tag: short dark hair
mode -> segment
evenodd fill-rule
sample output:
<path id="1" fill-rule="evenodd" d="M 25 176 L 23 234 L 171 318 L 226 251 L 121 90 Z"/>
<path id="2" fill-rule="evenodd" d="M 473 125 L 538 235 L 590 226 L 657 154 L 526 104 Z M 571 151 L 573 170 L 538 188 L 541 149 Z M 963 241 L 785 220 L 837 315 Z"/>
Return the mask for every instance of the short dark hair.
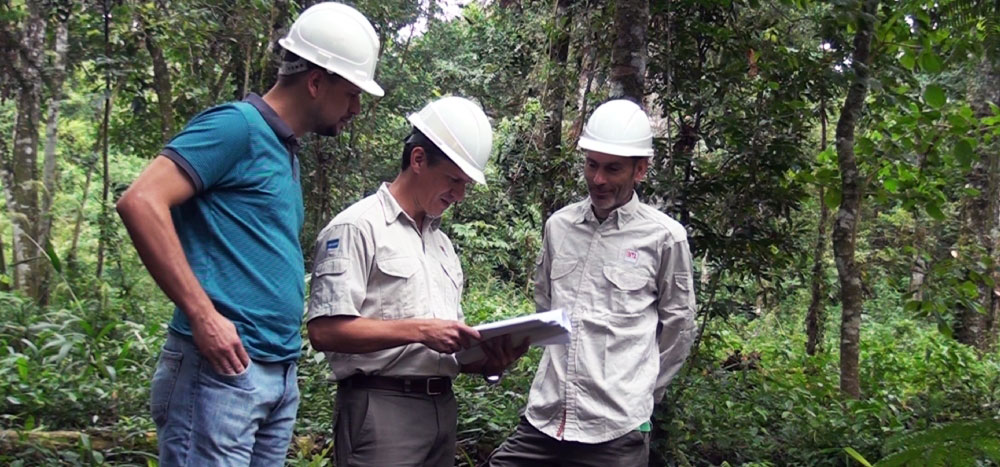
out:
<path id="1" fill-rule="evenodd" d="M 418 146 L 424 149 L 425 154 L 427 154 L 428 166 L 433 166 L 438 164 L 446 156 L 441 149 L 432 142 L 429 138 L 416 128 L 414 126 L 405 140 L 401 160 L 401 172 L 406 170 L 410 166 L 411 154 L 413 149 Z"/>

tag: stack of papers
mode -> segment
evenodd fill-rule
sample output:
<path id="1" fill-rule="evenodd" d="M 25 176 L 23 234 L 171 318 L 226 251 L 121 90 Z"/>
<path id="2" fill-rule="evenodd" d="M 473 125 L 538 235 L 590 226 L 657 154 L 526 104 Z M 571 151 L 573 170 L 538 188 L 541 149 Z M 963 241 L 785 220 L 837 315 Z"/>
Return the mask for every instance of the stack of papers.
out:
<path id="1" fill-rule="evenodd" d="M 561 309 L 513 318 L 491 323 L 480 325 L 474 327 L 480 334 L 483 340 L 488 340 L 495 337 L 510 335 L 512 346 L 517 347 L 523 343 L 526 338 L 530 339 L 530 345 L 539 346 L 566 344 L 570 342 L 571 327 L 567 314 Z M 478 344 L 456 354 L 458 361 L 463 364 L 469 364 L 482 360 L 486 355 Z"/>

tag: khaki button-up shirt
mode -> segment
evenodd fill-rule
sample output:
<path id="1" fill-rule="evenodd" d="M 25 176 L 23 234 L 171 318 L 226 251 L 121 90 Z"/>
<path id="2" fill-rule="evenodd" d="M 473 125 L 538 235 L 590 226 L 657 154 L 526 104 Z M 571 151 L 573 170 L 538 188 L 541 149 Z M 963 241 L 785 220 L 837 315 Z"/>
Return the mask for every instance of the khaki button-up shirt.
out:
<path id="1" fill-rule="evenodd" d="M 460 300 L 463 287 L 463 276 L 459 260 L 448 237 L 439 230 L 440 219 L 426 218 L 422 232 L 418 231 L 416 224 L 401 208 L 390 192 L 387 184 L 383 184 L 376 194 L 363 199 L 338 214 L 319 234 L 316 244 L 310 296 L 306 321 L 325 316 L 359 316 L 372 319 L 389 320 L 416 318 L 434 318 L 450 320 L 464 320 Z M 421 344 L 409 345 L 363 354 L 326 353 L 332 374 L 331 380 L 341 380 L 358 373 L 388 376 L 441 376 L 456 377 L 460 366 L 453 354 L 442 354 Z"/>
<path id="2" fill-rule="evenodd" d="M 538 311 L 565 308 L 572 324 L 571 343 L 546 347 L 531 389 L 525 417 L 535 428 L 557 439 L 595 444 L 615 439 L 637 428 L 651 417 L 654 403 L 662 398 L 667 385 L 686 360 L 695 334 L 695 304 L 690 253 L 684 228 L 668 216 L 638 201 L 636 194 L 601 223 L 594 216 L 589 198 L 559 210 L 546 222 L 542 249 L 535 279 L 535 300 Z"/>

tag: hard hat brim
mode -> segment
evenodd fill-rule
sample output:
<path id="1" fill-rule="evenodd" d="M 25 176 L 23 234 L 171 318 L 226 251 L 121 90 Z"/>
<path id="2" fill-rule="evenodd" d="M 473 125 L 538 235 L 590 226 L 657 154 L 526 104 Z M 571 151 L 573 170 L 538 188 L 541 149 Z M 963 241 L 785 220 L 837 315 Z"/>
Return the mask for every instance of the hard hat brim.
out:
<path id="1" fill-rule="evenodd" d="M 418 114 L 412 114 L 407 117 L 408 121 L 429 139 L 453 162 L 468 176 L 479 184 L 486 185 L 486 181 L 483 171 L 479 170 L 463 159 L 437 136 L 423 121 Z"/>
<path id="2" fill-rule="evenodd" d="M 340 76 L 359 87 L 365 92 L 371 95 L 378 97 L 384 96 L 384 90 L 373 80 L 355 80 L 350 78 L 343 75 Z"/>
<path id="3" fill-rule="evenodd" d="M 654 153 L 652 148 L 646 149 L 642 149 L 614 144 L 596 140 L 586 136 L 581 136 L 578 143 L 579 148 L 585 150 L 624 157 L 652 157 Z"/>

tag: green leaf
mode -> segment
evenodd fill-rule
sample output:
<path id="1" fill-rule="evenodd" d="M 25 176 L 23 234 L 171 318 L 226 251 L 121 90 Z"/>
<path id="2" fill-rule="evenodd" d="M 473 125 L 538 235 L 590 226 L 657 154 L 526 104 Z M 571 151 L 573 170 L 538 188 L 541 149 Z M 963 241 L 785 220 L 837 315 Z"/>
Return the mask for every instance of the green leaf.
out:
<path id="1" fill-rule="evenodd" d="M 941 208 L 936 202 L 930 202 L 925 205 L 925 209 L 928 215 L 934 219 L 942 222 L 945 218 L 945 216 L 941 210 Z"/>
<path id="2" fill-rule="evenodd" d="M 930 73 L 937 73 L 941 71 L 942 67 L 941 59 L 931 50 L 925 50 L 920 57 L 920 65 L 923 70 Z"/>
<path id="3" fill-rule="evenodd" d="M 975 158 L 972 145 L 968 139 L 961 139 L 955 143 L 953 150 L 953 154 L 958 162 L 965 167 L 970 167 Z"/>
<path id="4" fill-rule="evenodd" d="M 929 84 L 925 89 L 923 97 L 927 104 L 936 109 L 940 108 L 946 103 L 946 97 L 943 89 L 939 85 L 933 84 Z"/>
<path id="5" fill-rule="evenodd" d="M 901 65 L 908 70 L 912 71 L 916 63 L 916 59 L 911 53 L 907 52 L 902 55 L 899 59 Z"/>
<path id="6" fill-rule="evenodd" d="M 854 449 L 849 447 L 844 447 L 844 451 L 859 463 L 866 467 L 872 467 L 872 464 L 863 457 L 859 452 Z"/>
<path id="7" fill-rule="evenodd" d="M 963 294 L 970 298 L 975 297 L 979 295 L 979 288 L 974 282 L 970 281 L 963 281 L 959 286 L 959 288 Z"/>
<path id="8" fill-rule="evenodd" d="M 842 196 L 840 189 L 831 188 L 826 191 L 824 196 L 824 200 L 827 206 L 831 209 L 835 209 L 839 208 L 841 202 Z"/>
<path id="9" fill-rule="evenodd" d="M 896 179 L 886 179 L 883 183 L 886 190 L 892 193 L 897 193 L 899 189 L 899 181 Z"/>

